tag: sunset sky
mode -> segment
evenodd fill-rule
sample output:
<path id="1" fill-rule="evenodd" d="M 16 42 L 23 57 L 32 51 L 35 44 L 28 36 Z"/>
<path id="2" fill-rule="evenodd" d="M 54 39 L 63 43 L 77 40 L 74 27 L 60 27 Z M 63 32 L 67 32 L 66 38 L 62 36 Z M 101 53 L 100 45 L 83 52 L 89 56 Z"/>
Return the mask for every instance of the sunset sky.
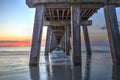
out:
<path id="1" fill-rule="evenodd" d="M 29 46 L 29 45 L 31 42 L 32 32 L 34 20 L 35 9 L 31 8 L 28 8 L 25 2 L 25 0 L 0 0 L 0 46 Z M 105 27 L 105 23 L 103 9 L 100 9 L 97 13 L 90 18 L 92 21 L 93 19 L 93 24 L 92 26 L 88 26 L 90 38 L 92 42 L 106 42 L 107 40 L 107 33 L 105 28 L 103 27 Z M 120 9 L 117 8 L 116 10 L 117 10 L 118 23 L 120 23 Z M 43 33 L 44 32 L 43 36 L 43 40 L 45 40 L 45 38 L 47 27 L 44 27 Z M 83 40 L 83 37 L 82 38 Z"/>

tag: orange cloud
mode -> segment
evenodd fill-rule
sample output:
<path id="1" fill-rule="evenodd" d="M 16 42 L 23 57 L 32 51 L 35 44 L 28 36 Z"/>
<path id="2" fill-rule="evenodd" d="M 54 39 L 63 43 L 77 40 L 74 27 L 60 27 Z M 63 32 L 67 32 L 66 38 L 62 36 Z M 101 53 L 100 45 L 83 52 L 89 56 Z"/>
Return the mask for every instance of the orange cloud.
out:
<path id="1" fill-rule="evenodd" d="M 0 46 L 30 46 L 31 44 L 31 42 L 29 41 L 0 41 Z"/>
<path id="2" fill-rule="evenodd" d="M 31 46 L 31 41 L 0 41 L 0 46 Z M 42 41 L 41 44 L 41 46 L 45 46 L 45 41 Z"/>

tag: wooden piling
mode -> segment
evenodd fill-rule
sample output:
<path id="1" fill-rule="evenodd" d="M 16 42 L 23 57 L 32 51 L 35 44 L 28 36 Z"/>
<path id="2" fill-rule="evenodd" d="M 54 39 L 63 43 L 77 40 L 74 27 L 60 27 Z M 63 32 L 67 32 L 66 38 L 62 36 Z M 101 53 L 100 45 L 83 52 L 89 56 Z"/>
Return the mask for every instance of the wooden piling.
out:
<path id="1" fill-rule="evenodd" d="M 50 40 L 49 51 L 50 52 L 52 45 L 52 32 L 50 32 Z"/>
<path id="2" fill-rule="evenodd" d="M 87 58 L 91 57 L 92 53 L 91 50 L 90 42 L 88 32 L 87 26 L 83 26 L 82 29 L 83 27 L 83 33 L 85 42 L 87 55 L 88 57 Z"/>
<path id="3" fill-rule="evenodd" d="M 54 49 L 58 47 L 57 41 L 55 36 L 54 33 L 51 32 L 50 39 L 50 41 L 49 52 L 53 51 Z"/>
<path id="4" fill-rule="evenodd" d="M 40 45 L 41 45 L 42 29 L 43 29 L 43 18 L 44 10 L 44 6 L 42 5 L 40 5 L 36 7 L 35 19 L 34 23 L 34 27 L 32 41 L 31 52 L 30 57 L 30 61 L 29 65 L 38 65 L 39 61 Z"/>
<path id="5" fill-rule="evenodd" d="M 75 65 L 80 65 L 81 67 L 81 38 L 80 31 L 81 33 L 80 28 L 80 15 L 81 11 L 80 10 L 80 6 L 78 5 L 72 5 L 71 8 L 71 33 L 72 47 L 72 56 L 71 54 L 72 58 L 72 64 Z"/>
<path id="6" fill-rule="evenodd" d="M 65 31 L 65 49 L 66 55 L 70 55 L 70 27 L 71 26 L 67 25 Z"/>
<path id="7" fill-rule="evenodd" d="M 109 42 L 110 42 L 110 46 L 112 57 L 113 63 L 116 64 L 120 64 L 120 38 L 118 25 L 116 13 L 115 9 L 115 5 L 107 5 L 105 6 L 104 7 L 104 11 L 106 22 L 108 34 Z"/>
<path id="8" fill-rule="evenodd" d="M 61 39 L 60 44 L 60 48 L 64 50 L 65 52 L 65 34 L 64 34 Z"/>
<path id="9" fill-rule="evenodd" d="M 46 38 L 45 51 L 45 56 L 48 56 L 49 51 L 50 39 L 51 26 L 48 26 Z"/>

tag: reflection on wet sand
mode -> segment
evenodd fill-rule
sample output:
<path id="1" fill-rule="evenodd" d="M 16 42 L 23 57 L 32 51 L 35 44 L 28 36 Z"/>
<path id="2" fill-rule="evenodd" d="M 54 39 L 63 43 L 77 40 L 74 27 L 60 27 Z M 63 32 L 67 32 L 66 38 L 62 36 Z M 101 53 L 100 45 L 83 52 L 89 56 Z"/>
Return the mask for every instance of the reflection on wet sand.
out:
<path id="1" fill-rule="evenodd" d="M 48 64 L 47 67 L 49 67 L 50 71 L 49 69 L 50 73 L 47 73 L 51 75 L 49 79 L 52 80 L 82 80 L 81 67 L 79 66 L 74 66 L 71 70 L 71 66 L 69 65 L 51 65 L 51 70 L 49 65 Z"/>
<path id="2" fill-rule="evenodd" d="M 85 73 L 84 80 L 90 80 L 90 76 L 91 64 L 91 55 L 86 57 L 86 62 Z"/>
<path id="3" fill-rule="evenodd" d="M 40 64 L 40 68 L 39 66 L 36 66 L 30 67 L 30 72 L 31 80 L 82 80 L 82 67 L 78 66 L 71 66 L 67 64 L 68 65 L 60 65 L 56 64 L 58 65 L 54 64 Z M 90 61 L 86 60 L 88 61 L 86 65 L 86 71 L 85 75 L 87 75 L 84 77 L 88 77 L 90 69 Z M 90 80 L 87 78 L 85 78 L 85 80 Z"/>
<path id="4" fill-rule="evenodd" d="M 72 71 L 72 80 L 82 80 L 82 70 L 80 66 L 73 66 Z"/>
<path id="5" fill-rule="evenodd" d="M 113 65 L 113 71 L 112 76 L 112 80 L 120 80 L 120 65 Z"/>
<path id="6" fill-rule="evenodd" d="M 30 74 L 31 80 L 39 80 L 40 76 L 39 78 L 39 66 L 32 66 L 28 67 L 30 68 Z"/>
<path id="7" fill-rule="evenodd" d="M 70 66 L 56 65 L 52 65 L 52 75 L 50 79 L 51 80 L 71 80 L 71 73 Z"/>
<path id="8" fill-rule="evenodd" d="M 85 67 L 76 66 L 72 66 L 69 64 L 50 64 L 52 63 L 48 64 L 40 64 L 39 66 L 30 66 L 30 72 L 31 80 L 120 80 L 120 75 L 119 77 L 120 71 L 120 66 L 113 65 L 113 70 L 111 67 L 111 63 L 106 60 L 108 59 L 103 60 L 100 58 L 99 60 L 97 56 L 97 60 L 98 59 L 96 62 L 98 63 L 95 63 L 95 60 L 93 64 L 94 57 L 93 59 L 90 55 L 89 57 L 86 57 L 86 60 Z M 85 73 L 84 74 L 84 75 L 81 74 Z M 46 62 L 48 63 L 48 61 Z M 101 65 L 98 65 L 99 64 Z"/>
<path id="9" fill-rule="evenodd" d="M 49 64 L 51 65 L 43 64 L 42 65 L 41 64 L 39 68 L 38 66 L 36 66 L 30 67 L 30 72 L 31 80 L 82 80 L 81 69 L 81 67 L 79 66 L 74 66 L 71 70 L 71 66 L 69 65 L 53 65 Z M 41 65 L 43 67 L 41 68 Z M 47 70 L 42 70 L 45 69 Z M 40 68 L 42 69 L 38 69 Z M 38 71 L 40 70 L 40 72 Z M 46 68 L 43 68 L 44 67 Z"/>

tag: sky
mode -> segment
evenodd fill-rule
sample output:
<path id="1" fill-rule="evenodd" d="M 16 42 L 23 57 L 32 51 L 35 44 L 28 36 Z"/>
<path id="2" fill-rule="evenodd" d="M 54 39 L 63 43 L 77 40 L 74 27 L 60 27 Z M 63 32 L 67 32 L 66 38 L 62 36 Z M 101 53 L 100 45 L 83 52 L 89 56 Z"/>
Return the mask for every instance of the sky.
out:
<path id="1" fill-rule="evenodd" d="M 22 45 L 26 45 L 27 45 L 31 43 L 33 28 L 34 21 L 35 9 L 33 8 L 28 8 L 28 7 L 25 2 L 25 0 L 0 0 L 0 46 L 7 46 L 7 45 L 9 46 L 13 44 L 13 46 L 19 45 L 21 43 L 20 47 Z M 45 41 L 46 26 L 45 29 L 43 31 L 44 33 L 43 38 Z M 26 40 L 26 44 L 25 43 Z"/>
<path id="2" fill-rule="evenodd" d="M 18 46 L 16 45 L 23 46 L 29 46 L 31 42 L 33 29 L 34 19 L 35 13 L 35 9 L 33 8 L 28 8 L 27 4 L 26 6 L 26 1 L 24 0 L 0 0 L 0 46 Z M 108 42 L 107 33 L 106 29 L 103 27 L 107 26 L 105 24 L 104 14 L 103 9 L 100 9 L 97 13 L 93 15 L 93 16 L 89 19 L 93 21 L 93 25 L 92 26 L 88 26 L 90 39 L 93 44 L 96 42 L 97 43 L 104 42 L 102 43 L 107 42 Z M 120 9 L 118 8 L 116 9 L 118 20 L 119 23 L 120 21 Z M 43 41 L 45 40 L 46 30 L 47 32 L 47 27 L 44 27 L 43 32 L 44 32 L 43 35 Z M 82 36 L 82 40 L 84 40 L 83 35 Z"/>

